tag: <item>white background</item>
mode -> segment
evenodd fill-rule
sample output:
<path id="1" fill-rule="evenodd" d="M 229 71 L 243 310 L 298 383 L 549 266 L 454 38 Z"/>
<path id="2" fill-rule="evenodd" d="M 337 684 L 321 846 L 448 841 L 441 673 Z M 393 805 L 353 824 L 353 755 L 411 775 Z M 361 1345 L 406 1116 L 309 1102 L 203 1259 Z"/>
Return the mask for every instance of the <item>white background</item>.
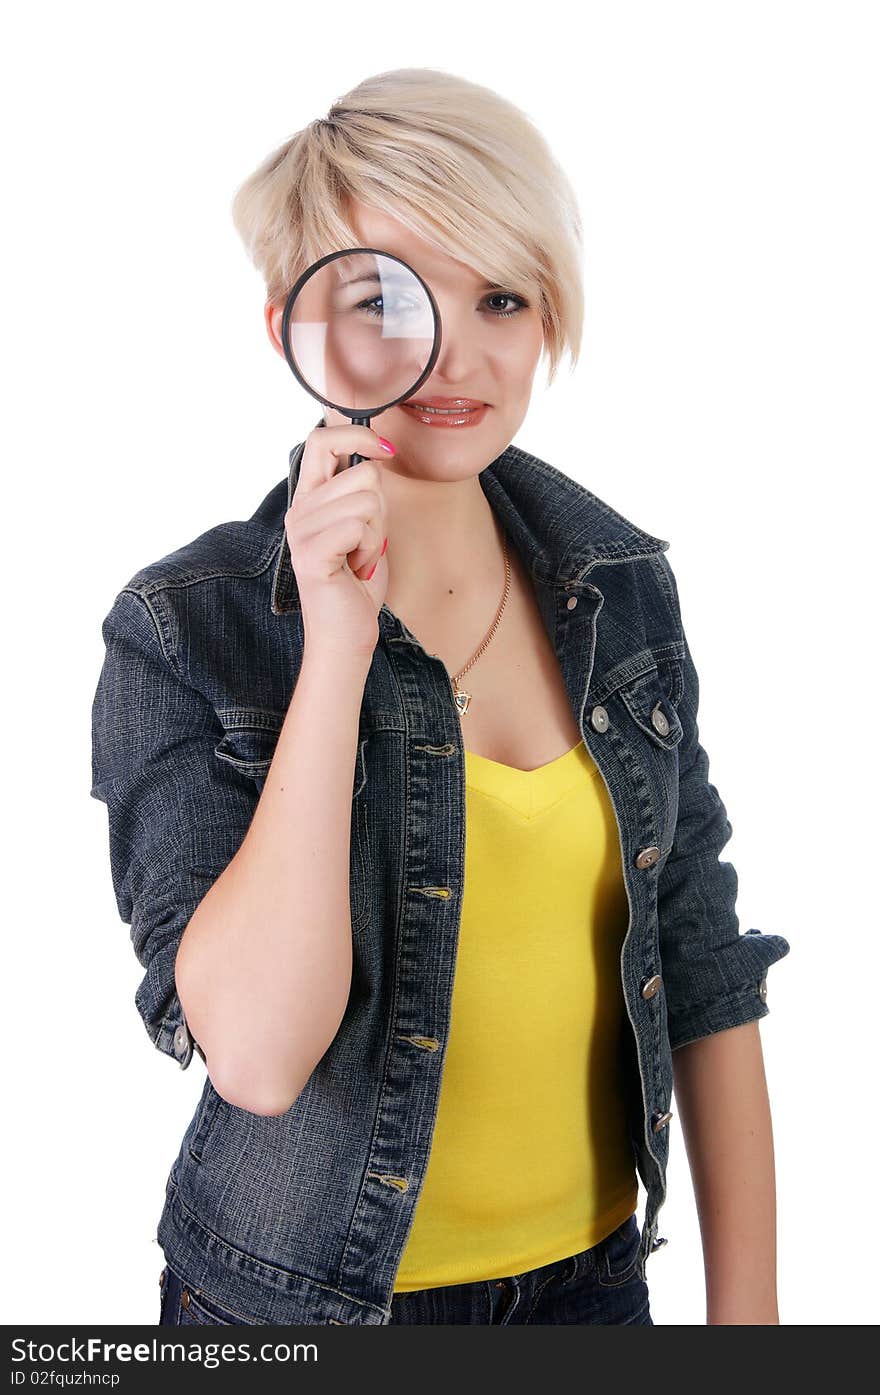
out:
<path id="1" fill-rule="evenodd" d="M 575 185 L 584 217 L 587 317 L 582 361 L 547 393 L 541 369 L 518 444 L 563 469 L 640 526 L 667 539 L 701 683 L 701 737 L 735 831 L 724 853 L 740 873 L 740 924 L 786 935 L 792 953 L 770 970 L 762 1035 L 774 1112 L 779 1205 L 779 1292 L 783 1324 L 873 1323 L 876 1146 L 877 854 L 876 511 L 878 338 L 877 7 L 853 3 L 660 3 L 409 6 L 154 3 L 148 6 L 29 4 L 7 20 L 2 70 L 5 539 L 5 1108 L 3 1314 L 6 1322 L 156 1322 L 162 1257 L 154 1237 L 167 1175 L 204 1081 L 200 1059 L 186 1072 L 152 1048 L 132 1002 L 141 974 L 111 892 L 105 806 L 90 798 L 90 707 L 103 656 L 100 622 L 130 575 L 221 521 L 247 518 L 286 471 L 288 451 L 316 422 L 316 408 L 269 345 L 262 320 L 263 288 L 229 220 L 232 193 L 262 157 L 365 76 L 397 66 L 436 66 L 479 81 L 518 102 L 540 127 Z M 703 1264 L 687 1164 L 676 1118 L 661 1232 L 670 1242 L 647 1265 L 656 1324 L 704 1323 Z"/>

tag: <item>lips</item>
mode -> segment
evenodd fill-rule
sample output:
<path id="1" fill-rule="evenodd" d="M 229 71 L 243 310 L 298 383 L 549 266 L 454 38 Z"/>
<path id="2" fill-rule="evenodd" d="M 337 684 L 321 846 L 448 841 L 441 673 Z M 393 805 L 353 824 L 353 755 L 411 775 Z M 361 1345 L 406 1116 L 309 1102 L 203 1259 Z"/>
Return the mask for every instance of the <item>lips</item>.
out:
<path id="1" fill-rule="evenodd" d="M 410 402 L 401 404 L 405 414 L 428 429 L 453 430 L 475 428 L 483 422 L 490 408 L 489 404 L 470 399 L 433 398 L 425 400 L 425 404 Z M 434 402 L 465 402 L 466 406 L 435 406 Z"/>
<path id="2" fill-rule="evenodd" d="M 459 413 L 465 411 L 476 410 L 486 405 L 482 400 L 459 397 L 430 396 L 422 399 L 413 399 L 404 404 L 413 407 L 419 407 L 431 410 Z"/>

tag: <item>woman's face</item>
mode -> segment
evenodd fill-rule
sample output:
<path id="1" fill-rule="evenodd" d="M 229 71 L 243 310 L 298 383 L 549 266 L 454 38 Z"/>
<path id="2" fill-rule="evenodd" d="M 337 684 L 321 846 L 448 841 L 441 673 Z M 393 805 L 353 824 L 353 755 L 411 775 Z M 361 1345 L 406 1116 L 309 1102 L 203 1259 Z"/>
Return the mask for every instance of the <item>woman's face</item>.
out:
<path id="1" fill-rule="evenodd" d="M 409 399 L 414 403 L 434 398 L 469 398 L 488 405 L 468 426 L 429 425 L 412 406 L 397 405 L 371 417 L 371 427 L 394 444 L 397 455 L 382 462 L 385 469 L 412 477 L 446 481 L 468 477 L 480 472 L 510 444 L 527 412 L 534 375 L 544 343 L 539 307 L 511 286 L 490 286 L 472 268 L 436 249 L 398 221 L 359 202 L 352 203 L 350 220 L 359 245 L 387 251 L 407 262 L 427 283 L 438 305 L 442 327 L 442 344 L 430 376 Z M 270 333 L 280 353 L 281 309 L 271 310 Z M 327 425 L 348 424 L 348 419 L 328 407 L 323 414 Z"/>

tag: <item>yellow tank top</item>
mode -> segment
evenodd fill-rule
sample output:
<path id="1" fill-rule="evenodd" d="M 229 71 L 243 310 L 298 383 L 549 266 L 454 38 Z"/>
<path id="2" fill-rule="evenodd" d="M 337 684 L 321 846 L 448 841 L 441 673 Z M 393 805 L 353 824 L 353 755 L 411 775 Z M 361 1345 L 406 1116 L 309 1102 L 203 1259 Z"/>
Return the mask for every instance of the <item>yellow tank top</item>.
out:
<path id="1" fill-rule="evenodd" d="M 627 1026 L 618 959 L 629 916 L 615 816 L 601 776 L 583 742 L 559 758 L 530 772 L 466 751 L 466 828 L 465 881 L 448 1042 L 429 1164 L 395 1283 L 395 1292 L 509 1276 L 566 1258 L 598 1243 L 637 1208 L 638 1181 L 627 1129 L 622 1034 Z"/>

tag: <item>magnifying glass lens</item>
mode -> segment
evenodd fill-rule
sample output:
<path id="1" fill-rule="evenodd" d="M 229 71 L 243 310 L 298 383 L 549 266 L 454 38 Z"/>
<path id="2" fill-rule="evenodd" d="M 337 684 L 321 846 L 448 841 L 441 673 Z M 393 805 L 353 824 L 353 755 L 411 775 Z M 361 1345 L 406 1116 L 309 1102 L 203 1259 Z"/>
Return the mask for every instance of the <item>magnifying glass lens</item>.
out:
<path id="1" fill-rule="evenodd" d="M 434 309 L 424 285 L 403 262 L 378 252 L 354 251 L 317 264 L 304 278 L 291 302 L 286 328 L 286 355 L 305 386 L 320 400 L 350 415 L 370 416 L 408 395 L 427 367 L 435 347 L 436 325 Z"/>

